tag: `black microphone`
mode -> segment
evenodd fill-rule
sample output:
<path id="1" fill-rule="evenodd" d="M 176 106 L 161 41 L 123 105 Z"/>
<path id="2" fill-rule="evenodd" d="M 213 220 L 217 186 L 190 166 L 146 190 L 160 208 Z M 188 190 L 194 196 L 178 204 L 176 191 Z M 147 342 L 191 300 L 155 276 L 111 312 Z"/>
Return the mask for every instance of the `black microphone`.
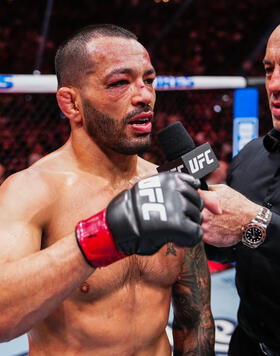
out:
<path id="1" fill-rule="evenodd" d="M 201 189 L 208 190 L 208 187 L 204 177 L 219 167 L 219 163 L 209 143 L 205 143 L 197 147 L 196 146 L 193 140 L 184 127 L 181 122 L 178 121 L 170 125 L 158 132 L 157 136 L 159 145 L 163 151 L 168 162 L 165 163 L 157 168 L 158 172 L 171 171 L 177 171 L 187 173 L 201 180 Z"/>

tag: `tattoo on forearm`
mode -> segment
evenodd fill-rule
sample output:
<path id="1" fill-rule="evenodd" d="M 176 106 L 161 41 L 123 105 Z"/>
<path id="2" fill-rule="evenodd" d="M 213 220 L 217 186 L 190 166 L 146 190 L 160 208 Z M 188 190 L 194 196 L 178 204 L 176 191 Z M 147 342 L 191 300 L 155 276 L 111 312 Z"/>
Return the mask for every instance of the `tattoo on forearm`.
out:
<path id="1" fill-rule="evenodd" d="M 167 248 L 166 255 L 172 254 L 172 255 L 176 256 L 176 251 L 174 247 L 174 244 L 170 242 L 171 243 L 167 243 Z"/>
<path id="2" fill-rule="evenodd" d="M 214 356 L 215 354 L 213 350 L 213 346 L 209 344 L 209 346 L 202 349 L 202 348 L 199 349 L 195 347 L 193 348 L 188 349 L 190 350 L 185 351 L 174 349 L 173 352 L 173 356 L 201 356 L 199 355 L 204 356 Z"/>
<path id="3" fill-rule="evenodd" d="M 185 253 L 184 264 L 180 277 L 173 288 L 173 298 L 174 316 L 173 327 L 174 349 L 174 356 L 181 356 L 185 355 L 192 356 L 210 356 L 214 355 L 214 324 L 210 306 L 210 278 L 207 260 L 205 255 L 203 243 L 190 249 L 186 249 Z"/>

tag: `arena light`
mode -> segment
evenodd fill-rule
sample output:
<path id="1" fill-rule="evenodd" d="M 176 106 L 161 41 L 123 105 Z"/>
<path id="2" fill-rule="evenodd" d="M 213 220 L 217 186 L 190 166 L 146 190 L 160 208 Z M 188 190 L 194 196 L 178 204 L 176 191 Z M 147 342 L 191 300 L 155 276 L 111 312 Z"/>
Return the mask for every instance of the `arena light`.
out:
<path id="1" fill-rule="evenodd" d="M 244 88 L 248 86 L 250 78 L 247 78 L 239 76 L 157 76 L 154 82 L 154 88 L 157 90 L 192 90 L 215 89 L 229 89 Z M 0 93 L 14 92 L 15 93 L 55 93 L 57 90 L 57 80 L 55 75 L 15 75 L 5 74 L 0 76 Z M 259 83 L 264 83 L 264 78 L 259 78 Z"/>
<path id="2" fill-rule="evenodd" d="M 155 3 L 162 3 L 160 2 L 166 3 L 170 2 L 170 0 L 154 0 Z"/>

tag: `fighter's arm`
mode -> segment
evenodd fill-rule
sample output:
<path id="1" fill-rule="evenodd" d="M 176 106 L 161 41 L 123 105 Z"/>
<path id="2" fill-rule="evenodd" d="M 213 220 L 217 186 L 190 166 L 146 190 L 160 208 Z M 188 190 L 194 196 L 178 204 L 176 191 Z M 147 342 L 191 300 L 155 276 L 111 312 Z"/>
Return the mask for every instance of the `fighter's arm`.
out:
<path id="1" fill-rule="evenodd" d="M 171 173 L 165 173 L 142 180 L 131 188 L 118 194 L 103 211 L 77 223 L 75 237 L 74 233 L 61 239 L 49 247 L 41 249 L 43 228 L 55 217 L 50 214 L 58 192 L 52 192 L 48 183 L 44 185 L 44 180 L 27 177 L 24 172 L 6 181 L 0 190 L 0 287 L 4 291 L 0 296 L 0 341 L 9 340 L 27 331 L 37 322 L 45 317 L 57 306 L 95 270 L 89 266 L 104 267 L 131 254 L 151 255 L 168 242 L 173 242 L 183 247 L 193 246 L 202 239 L 202 230 L 200 226 L 202 201 L 197 192 L 198 181 L 188 175 Z M 153 191 L 154 186 L 160 199 L 160 204 L 150 204 L 148 198 Z"/>
<path id="2" fill-rule="evenodd" d="M 23 173 L 7 180 L 1 187 L 0 192 L 0 310 L 0 342 L 7 341 L 26 332 L 37 322 L 43 319 L 67 297 L 92 273 L 93 269 L 85 261 L 76 242 L 74 232 L 49 247 L 41 250 L 42 226 L 47 208 L 43 200 L 49 201 L 49 192 L 42 190 L 40 184 L 32 181 L 32 189 Z"/>
<path id="3" fill-rule="evenodd" d="M 203 243 L 201 243 L 190 249 L 185 249 L 183 268 L 173 288 L 172 297 L 174 315 L 173 326 L 174 356 L 214 356 L 214 346 L 215 332 L 214 323 L 210 307 L 210 277 L 207 260 L 205 255 Z"/>

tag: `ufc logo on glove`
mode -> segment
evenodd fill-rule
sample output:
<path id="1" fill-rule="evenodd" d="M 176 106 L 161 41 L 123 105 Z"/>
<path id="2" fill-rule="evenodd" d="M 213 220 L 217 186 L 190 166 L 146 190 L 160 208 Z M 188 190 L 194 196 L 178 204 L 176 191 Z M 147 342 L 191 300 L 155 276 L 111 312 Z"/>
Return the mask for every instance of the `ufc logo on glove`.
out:
<path id="1" fill-rule="evenodd" d="M 144 197 L 145 196 L 147 197 L 149 202 L 142 204 L 141 208 L 144 221 L 145 220 L 150 220 L 150 212 L 158 212 L 160 217 L 160 221 L 167 221 L 167 216 L 166 209 L 164 203 L 163 193 L 161 187 L 160 181 L 158 176 L 153 176 L 143 180 L 138 183 L 139 191 L 140 196 Z"/>

